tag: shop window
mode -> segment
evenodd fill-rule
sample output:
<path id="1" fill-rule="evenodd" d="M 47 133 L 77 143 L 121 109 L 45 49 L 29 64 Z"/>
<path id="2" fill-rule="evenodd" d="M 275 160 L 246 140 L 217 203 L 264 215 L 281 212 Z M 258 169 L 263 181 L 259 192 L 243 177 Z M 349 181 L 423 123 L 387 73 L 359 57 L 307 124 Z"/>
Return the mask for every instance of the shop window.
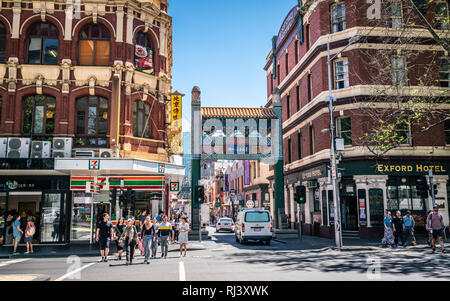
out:
<path id="1" fill-rule="evenodd" d="M 54 133 L 55 122 L 56 102 L 55 98 L 50 96 L 42 95 L 32 95 L 24 98 L 23 102 L 24 106 L 23 115 L 23 125 L 22 130 L 23 134 L 36 135 L 50 135 Z"/>
<path id="2" fill-rule="evenodd" d="M 7 38 L 6 29 L 4 24 L 0 22 L 0 63 L 2 63 L 5 61 L 6 57 L 6 42 Z"/>
<path id="3" fill-rule="evenodd" d="M 346 19 L 345 12 L 346 14 L 345 8 L 345 4 L 343 3 L 339 3 L 334 5 L 333 5 L 331 9 L 331 21 L 332 29 L 331 33 L 334 33 L 342 31 L 346 29 Z"/>
<path id="4" fill-rule="evenodd" d="M 406 85 L 407 75 L 405 57 L 394 56 L 391 60 L 392 68 L 392 81 L 393 85 Z"/>
<path id="5" fill-rule="evenodd" d="M 437 2 L 435 6 L 435 25 L 436 29 L 443 30 L 448 30 L 449 28 L 449 22 L 448 3 L 446 2 Z"/>
<path id="6" fill-rule="evenodd" d="M 335 89 L 341 89 L 349 87 L 349 83 L 348 64 L 348 60 L 349 59 L 345 58 L 344 59 L 340 59 L 335 61 L 334 64 L 334 85 Z"/>
<path id="7" fill-rule="evenodd" d="M 440 86 L 442 87 L 449 88 L 450 86 L 450 59 L 448 58 L 440 58 L 438 61 L 439 68 L 440 82 Z"/>
<path id="8" fill-rule="evenodd" d="M 352 145 L 351 125 L 351 118 L 349 117 L 342 117 L 337 119 L 337 137 L 339 138 L 343 138 L 344 140 L 344 145 Z"/>
<path id="9" fill-rule="evenodd" d="M 138 32 L 136 36 L 135 53 L 135 66 L 137 71 L 139 71 L 150 74 L 154 74 L 155 69 L 154 68 L 154 53 L 153 46 L 150 39 L 147 34 L 142 32 Z"/>
<path id="10" fill-rule="evenodd" d="M 57 29 L 53 24 L 40 22 L 32 26 L 28 34 L 28 64 L 56 65 L 58 61 L 58 53 L 59 41 L 58 39 L 59 33 Z"/>
<path id="11" fill-rule="evenodd" d="M 110 57 L 110 33 L 104 25 L 100 24 L 89 24 L 84 27 L 81 31 L 79 37 L 79 59 L 80 65 L 88 65 L 105 66 L 109 65 Z"/>
<path id="12" fill-rule="evenodd" d="M 448 120 L 445 120 L 444 126 L 445 136 L 445 143 L 448 145 L 450 145 L 450 119 L 446 119 Z"/>
<path id="13" fill-rule="evenodd" d="M 401 1 L 390 1 L 388 5 L 389 18 L 388 23 L 389 21 L 389 27 L 391 28 L 398 29 L 402 28 L 403 23 L 402 18 L 402 5 Z"/>
<path id="14" fill-rule="evenodd" d="M 425 204 L 425 199 L 422 199 L 417 193 L 416 185 L 417 181 L 416 177 L 396 177 L 390 177 L 387 184 L 387 209 L 391 211 L 395 211 L 399 210 L 405 213 L 405 211 L 413 211 L 417 214 L 425 214 L 426 209 Z"/>
<path id="15" fill-rule="evenodd" d="M 107 147 L 108 118 L 108 100 L 104 98 L 96 96 L 88 96 L 76 100 L 76 137 L 75 141 L 77 146 L 92 146 Z"/>
<path id="16" fill-rule="evenodd" d="M 150 111 L 151 109 L 149 104 L 142 101 L 135 101 L 133 109 L 133 133 L 135 137 L 151 138 L 150 132 L 152 120 L 150 118 Z"/>

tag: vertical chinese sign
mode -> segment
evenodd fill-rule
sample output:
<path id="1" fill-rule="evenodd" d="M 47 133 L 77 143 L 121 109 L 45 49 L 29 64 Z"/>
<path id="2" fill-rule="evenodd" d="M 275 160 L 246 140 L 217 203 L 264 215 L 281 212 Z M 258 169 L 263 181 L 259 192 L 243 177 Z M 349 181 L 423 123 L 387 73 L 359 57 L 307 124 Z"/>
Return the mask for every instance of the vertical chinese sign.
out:
<path id="1" fill-rule="evenodd" d="M 171 94 L 171 123 L 170 144 L 171 154 L 180 154 L 182 151 L 181 146 L 182 148 L 181 140 L 182 142 L 182 99 L 183 95 L 178 93 Z"/>

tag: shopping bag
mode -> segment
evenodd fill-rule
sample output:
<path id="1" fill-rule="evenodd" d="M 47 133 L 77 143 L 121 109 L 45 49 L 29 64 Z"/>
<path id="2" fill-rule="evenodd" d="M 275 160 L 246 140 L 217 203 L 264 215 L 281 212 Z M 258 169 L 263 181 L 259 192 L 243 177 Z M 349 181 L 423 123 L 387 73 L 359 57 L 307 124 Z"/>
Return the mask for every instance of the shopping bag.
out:
<path id="1" fill-rule="evenodd" d="M 141 255 L 144 255 L 145 251 L 144 250 L 143 241 L 144 240 L 140 239 L 138 245 L 138 247 L 141 253 Z"/>

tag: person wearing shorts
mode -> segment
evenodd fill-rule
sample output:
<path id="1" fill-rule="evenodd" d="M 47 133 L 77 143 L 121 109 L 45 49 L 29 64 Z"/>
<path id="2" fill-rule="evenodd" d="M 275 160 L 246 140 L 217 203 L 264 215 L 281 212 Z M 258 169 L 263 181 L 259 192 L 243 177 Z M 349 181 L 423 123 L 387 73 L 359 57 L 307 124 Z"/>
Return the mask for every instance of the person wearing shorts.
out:
<path id="1" fill-rule="evenodd" d="M 109 220 L 109 216 L 106 212 L 104 215 L 103 213 L 103 219 L 98 225 L 97 231 L 96 234 L 96 240 L 98 241 L 100 248 L 100 252 L 102 257 L 101 261 L 107 262 L 108 260 L 109 248 L 110 241 L 114 236 L 114 232 L 112 224 Z"/>
<path id="2" fill-rule="evenodd" d="M 14 241 L 14 247 L 13 254 L 16 254 L 18 245 L 20 241 L 23 234 L 23 230 L 21 228 L 21 221 L 20 223 L 21 218 L 19 214 L 14 220 L 13 224 L 12 225 Z"/>
<path id="3" fill-rule="evenodd" d="M 442 251 L 442 253 L 446 253 L 443 237 L 444 237 L 444 230 L 445 226 L 443 220 L 443 216 L 439 213 L 439 209 L 438 205 L 434 205 L 433 207 L 433 211 L 430 215 L 429 213 L 427 220 L 427 224 L 431 222 L 432 240 L 432 249 L 433 249 L 432 253 L 436 253 L 436 240 L 439 239 Z"/>

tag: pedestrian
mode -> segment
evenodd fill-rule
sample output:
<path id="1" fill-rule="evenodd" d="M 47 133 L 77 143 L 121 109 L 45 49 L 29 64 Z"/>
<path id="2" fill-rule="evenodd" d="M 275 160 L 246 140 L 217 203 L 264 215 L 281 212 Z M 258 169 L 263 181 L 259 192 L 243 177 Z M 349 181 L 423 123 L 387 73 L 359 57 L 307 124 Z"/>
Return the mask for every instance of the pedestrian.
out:
<path id="1" fill-rule="evenodd" d="M 405 245 L 403 227 L 404 227 L 403 220 L 402 216 L 400 211 L 398 211 L 397 210 L 396 215 L 392 220 L 393 231 L 395 239 L 395 247 L 397 247 L 400 239 L 403 247 L 407 247 Z"/>
<path id="2" fill-rule="evenodd" d="M 394 242 L 394 239 L 392 229 L 392 220 L 391 213 L 389 210 L 384 218 L 384 223 L 383 221 L 384 227 L 384 236 L 382 240 L 382 245 L 385 246 L 387 245 L 392 246 Z"/>
<path id="3" fill-rule="evenodd" d="M 138 238 L 136 226 L 133 223 L 132 219 L 128 219 L 127 221 L 127 225 L 124 229 L 123 233 L 119 241 L 122 242 L 123 240 L 126 250 L 126 265 L 128 265 L 132 264 L 137 238 Z"/>
<path id="4" fill-rule="evenodd" d="M 99 243 L 101 256 L 102 257 L 101 261 L 107 262 L 108 261 L 108 257 L 111 238 L 112 240 L 114 236 L 114 230 L 112 224 L 109 220 L 109 216 L 106 212 L 102 216 L 102 221 L 99 222 L 98 225 L 96 233 L 96 241 Z"/>
<path id="5" fill-rule="evenodd" d="M 406 245 L 411 244 L 414 246 L 416 245 L 416 239 L 414 234 L 414 230 L 415 222 L 413 217 L 412 216 L 410 211 L 407 211 L 407 212 L 403 219 L 404 225 L 404 232 Z"/>
<path id="6" fill-rule="evenodd" d="M 142 226 L 141 236 L 143 240 L 144 250 L 144 254 L 145 258 L 144 263 L 150 264 L 149 259 L 151 255 L 152 245 L 154 243 L 155 239 L 155 230 L 153 226 L 153 223 L 151 223 L 150 216 L 147 216 Z"/>
<path id="7" fill-rule="evenodd" d="M 183 247 L 184 249 L 184 255 L 185 257 L 187 252 L 188 234 L 190 230 L 189 225 L 184 217 L 182 217 L 181 220 L 181 222 L 179 226 L 179 234 L 180 252 L 180 256 L 181 258 L 183 251 Z"/>
<path id="8" fill-rule="evenodd" d="M 115 228 L 115 236 L 118 253 L 118 260 L 121 260 L 124 248 L 123 242 L 119 242 L 121 236 L 122 236 L 125 225 L 123 217 L 120 217 L 118 223 Z"/>
<path id="9" fill-rule="evenodd" d="M 168 218 L 169 217 L 165 216 L 163 218 L 163 222 L 159 224 L 158 231 L 158 235 L 160 239 L 161 245 L 161 258 L 163 258 L 167 259 L 168 250 L 169 244 L 169 240 L 172 234 L 172 225 L 168 222 Z"/>
<path id="10" fill-rule="evenodd" d="M 432 239 L 432 253 L 436 253 L 436 240 L 439 238 L 441 249 L 442 247 L 442 253 L 446 253 L 443 237 L 444 237 L 444 230 L 445 226 L 444 224 L 443 217 L 439 212 L 439 208 L 437 204 L 436 203 L 433 207 L 433 212 L 427 216 L 427 225 L 429 221 L 431 223 Z"/>
<path id="11" fill-rule="evenodd" d="M 24 240 L 26 244 L 27 251 L 25 254 L 33 253 L 33 245 L 32 245 L 34 234 L 36 233 L 36 229 L 35 225 L 33 221 L 33 217 L 30 215 L 28 215 L 27 220 L 28 220 L 25 233 L 25 238 Z"/>
<path id="12" fill-rule="evenodd" d="M 172 214 L 172 216 L 169 222 L 172 226 L 172 233 L 171 240 L 172 244 L 175 243 L 175 239 L 178 239 L 178 229 L 177 231 L 178 223 L 176 214 Z"/>
<path id="13" fill-rule="evenodd" d="M 164 213 L 161 211 L 159 211 L 159 213 L 157 217 L 156 216 L 156 220 L 159 224 L 160 223 L 163 221 L 163 217 Z"/>
<path id="14" fill-rule="evenodd" d="M 21 217 L 22 216 L 18 215 L 14 218 L 14 221 L 12 225 L 14 241 L 14 245 L 13 254 L 16 254 L 18 245 L 24 232 L 23 231 L 21 228 Z"/>
<path id="15" fill-rule="evenodd" d="M 147 215 L 147 211 L 145 210 L 143 210 L 139 217 L 140 225 L 142 230 L 142 227 L 146 219 Z"/>
<path id="16" fill-rule="evenodd" d="M 151 258 L 155 258 L 155 255 L 156 257 L 159 242 L 159 238 L 157 232 L 158 232 L 159 224 L 156 220 L 156 218 L 154 218 L 153 221 L 153 227 L 155 231 L 154 232 L 153 236 L 154 236 L 152 240 L 152 247 L 151 245 L 152 254 Z"/>
<path id="17" fill-rule="evenodd" d="M 432 238 L 433 238 L 432 234 L 431 225 L 431 220 L 427 220 L 429 219 L 427 218 L 426 225 L 425 224 L 426 231 L 428 235 L 427 245 L 428 244 L 431 248 L 432 242 Z M 429 210 L 427 213 L 427 217 L 433 212 L 431 211 L 433 210 Z"/>

